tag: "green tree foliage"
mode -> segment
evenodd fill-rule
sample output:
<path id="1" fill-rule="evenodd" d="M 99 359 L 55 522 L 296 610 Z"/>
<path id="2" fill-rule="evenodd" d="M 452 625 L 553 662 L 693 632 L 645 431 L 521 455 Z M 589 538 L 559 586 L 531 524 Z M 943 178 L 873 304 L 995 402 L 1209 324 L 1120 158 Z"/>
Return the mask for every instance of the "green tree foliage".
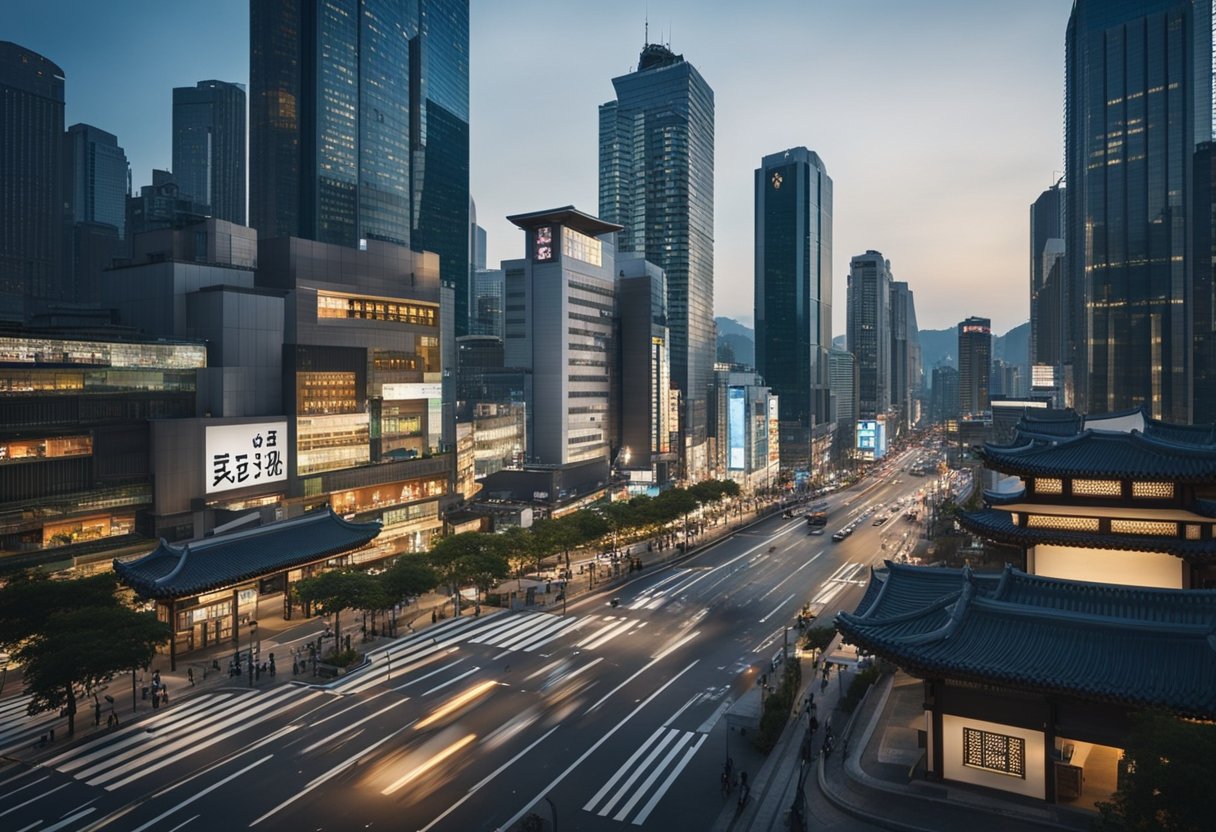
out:
<path id="1" fill-rule="evenodd" d="M 324 572 L 301 580 L 294 586 L 301 600 L 318 605 L 326 612 L 334 614 L 335 653 L 337 651 L 341 633 L 340 614 L 343 609 L 373 610 L 382 609 L 389 605 L 388 595 L 382 582 L 366 572 L 336 570 Z"/>
<path id="2" fill-rule="evenodd" d="M 149 663 L 157 647 L 171 636 L 168 625 L 158 622 L 152 614 L 137 612 L 126 605 L 116 591 L 116 578 L 112 573 L 85 578 L 61 581 L 42 578 L 19 578 L 0 590 L 0 645 L 12 651 L 13 657 L 22 664 L 25 692 L 31 696 L 29 712 L 33 714 L 49 710 L 64 710 L 68 718 L 68 734 L 74 735 L 77 701 L 108 683 L 115 674 Z"/>
<path id="3" fill-rule="evenodd" d="M 421 595 L 436 587 L 440 582 L 440 576 L 425 558 L 417 555 L 406 554 L 398 558 L 380 577 L 386 597 L 390 604 Z"/>
<path id="4" fill-rule="evenodd" d="M 1208 790 L 1216 779 L 1216 725 L 1184 721 L 1165 713 L 1151 712 L 1138 716 L 1121 765 L 1124 769 L 1118 789 L 1112 801 L 1098 804 L 1100 815 L 1093 828 L 1099 832 L 1198 832 L 1213 829 L 1212 810 Z"/>
<path id="5" fill-rule="evenodd" d="M 467 532 L 436 540 L 427 557 L 453 595 L 454 614 L 459 615 L 459 588 L 470 583 L 476 583 L 479 589 L 490 581 L 489 574 L 498 575 L 497 581 L 510 575 L 510 569 L 504 544 L 496 535 L 479 532 Z"/>

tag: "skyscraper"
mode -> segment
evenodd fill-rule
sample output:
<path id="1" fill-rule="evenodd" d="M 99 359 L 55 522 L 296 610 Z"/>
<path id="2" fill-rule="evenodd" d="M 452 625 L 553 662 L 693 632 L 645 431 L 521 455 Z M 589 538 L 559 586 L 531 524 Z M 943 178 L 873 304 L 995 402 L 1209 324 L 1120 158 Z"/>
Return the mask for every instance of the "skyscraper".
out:
<path id="1" fill-rule="evenodd" d="M 382 0 L 251 0 L 250 119 L 252 223 L 263 239 L 291 235 L 355 248 L 371 238 L 438 253 L 442 282 L 456 290 L 456 309 L 468 310 L 469 267 L 468 108 L 468 0 L 420 0 L 416 3 L 393 3 Z M 467 312 L 457 316 L 457 333 L 467 326 Z"/>
<path id="2" fill-rule="evenodd" d="M 755 292 L 756 362 L 758 370 L 779 400 L 781 467 L 791 469 L 810 470 L 812 428 L 831 421 L 828 354 L 831 344 L 832 260 L 832 182 L 820 157 L 803 146 L 764 157 L 755 174 Z"/>
<path id="3" fill-rule="evenodd" d="M 1212 4 L 1187 0 L 1075 0 L 1066 35 L 1066 225 L 1064 234 L 1070 289 L 1069 312 L 1080 326 L 1074 337 L 1077 408 L 1094 414 L 1145 405 L 1154 417 L 1187 422 L 1192 418 L 1194 254 L 1189 246 L 1196 233 L 1194 212 L 1195 156 L 1198 146 L 1212 138 Z"/>
<path id="4" fill-rule="evenodd" d="M 212 217 L 243 225 L 246 217 L 246 95 L 243 85 L 214 80 L 199 81 L 195 87 L 173 88 L 172 170 L 183 192 L 198 202 L 211 206 Z"/>
<path id="5" fill-rule="evenodd" d="M 916 418 L 915 405 L 921 388 L 921 374 L 919 340 L 914 301 L 914 295 L 907 282 L 893 281 L 891 285 L 890 313 L 891 319 L 891 404 L 898 412 L 898 426 L 901 430 L 912 426 Z"/>
<path id="6" fill-rule="evenodd" d="M 76 124 L 69 127 L 64 138 L 64 204 L 67 220 L 72 223 L 89 222 L 104 223 L 114 226 L 120 239 L 125 235 L 126 198 L 129 191 L 129 166 L 125 152 L 114 135 L 87 124 Z"/>
<path id="7" fill-rule="evenodd" d="M 681 454 L 687 476 L 696 480 L 707 470 L 707 391 L 716 352 L 713 321 L 714 93 L 694 66 L 662 44 L 647 44 L 642 50 L 637 71 L 612 79 L 617 97 L 599 108 L 599 214 L 604 220 L 624 226 L 618 236 L 618 252 L 640 254 L 666 272 L 668 287 L 668 320 L 671 342 L 671 382 L 683 400 Z"/>
<path id="8" fill-rule="evenodd" d="M 1069 334 L 1066 328 L 1068 321 L 1067 283 L 1064 278 L 1064 202 L 1065 188 L 1058 183 L 1039 195 L 1030 208 L 1030 365 L 1047 365 L 1058 369 L 1069 357 L 1066 345 Z"/>
<path id="9" fill-rule="evenodd" d="M 847 317 L 847 345 L 855 360 L 857 376 L 857 419 L 873 419 L 886 415 L 891 406 L 892 381 L 891 376 L 890 289 L 892 281 L 889 262 L 879 251 L 870 250 L 851 259 L 848 278 Z"/>
<path id="10" fill-rule="evenodd" d="M 65 291 L 62 280 L 62 150 L 64 127 L 64 73 L 50 60 L 15 43 L 0 41 L 0 165 L 0 305 L 0 320 L 22 320 L 27 299 L 62 299 Z"/>
<path id="11" fill-rule="evenodd" d="M 959 388 L 959 410 L 962 416 L 980 415 L 990 409 L 991 338 L 991 323 L 989 319 L 971 316 L 958 324 Z"/>

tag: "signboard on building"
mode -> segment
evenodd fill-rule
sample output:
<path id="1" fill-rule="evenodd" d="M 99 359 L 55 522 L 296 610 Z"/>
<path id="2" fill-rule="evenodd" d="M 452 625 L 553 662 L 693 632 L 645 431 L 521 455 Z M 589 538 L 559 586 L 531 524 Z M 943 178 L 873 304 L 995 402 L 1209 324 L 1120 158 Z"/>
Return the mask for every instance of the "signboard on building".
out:
<path id="1" fill-rule="evenodd" d="M 442 399 L 442 383 L 384 383 L 382 387 L 382 398 L 387 401 L 408 401 L 438 399 Z"/>
<path id="2" fill-rule="evenodd" d="M 874 459 L 880 459 L 885 455 L 886 447 L 885 424 L 877 420 L 863 420 L 857 422 L 856 433 L 856 448 L 865 458 Z"/>
<path id="3" fill-rule="evenodd" d="M 746 469 L 745 439 L 748 423 L 746 415 L 746 391 L 741 387 L 729 387 L 728 392 L 727 427 L 728 441 L 727 448 L 729 469 L 742 471 Z"/>
<path id="4" fill-rule="evenodd" d="M 206 493 L 210 494 L 257 485 L 286 481 L 288 440 L 287 421 L 230 425 L 208 425 L 205 430 L 205 449 Z"/>
<path id="5" fill-rule="evenodd" d="M 779 425 L 779 397 L 771 394 L 768 401 L 768 465 L 778 464 L 780 460 Z"/>

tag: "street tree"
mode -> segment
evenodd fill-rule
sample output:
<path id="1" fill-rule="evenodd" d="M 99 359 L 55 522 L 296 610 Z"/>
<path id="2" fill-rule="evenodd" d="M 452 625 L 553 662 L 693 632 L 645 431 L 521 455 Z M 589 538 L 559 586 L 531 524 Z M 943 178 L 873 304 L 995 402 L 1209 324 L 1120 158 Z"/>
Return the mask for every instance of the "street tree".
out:
<path id="1" fill-rule="evenodd" d="M 427 560 L 422 556 L 407 554 L 401 556 L 386 570 L 381 574 L 380 579 L 390 605 L 421 595 L 438 586 L 440 579 L 439 575 Z"/>
<path id="2" fill-rule="evenodd" d="M 1211 805 L 1207 791 L 1216 777 L 1216 725 L 1187 721 L 1162 712 L 1148 712 L 1137 717 L 1121 763 L 1122 773 L 1112 801 L 1097 803 L 1100 815 L 1092 827 L 1099 832 L 1198 832 L 1212 828 Z"/>
<path id="3" fill-rule="evenodd" d="M 327 613 L 333 613 L 334 619 L 335 654 L 339 652 L 341 635 L 340 612 L 345 609 L 371 610 L 385 608 L 385 593 L 379 580 L 365 572 L 346 570 L 332 570 L 302 579 L 295 585 L 300 599 L 318 606 Z"/>
<path id="4" fill-rule="evenodd" d="M 118 594 L 115 576 L 108 574 L 64 581 L 41 578 L 19 578 L 0 590 L 0 644 L 12 651 L 13 658 L 23 666 L 24 691 L 30 695 L 29 714 L 61 709 L 68 718 L 68 736 L 74 735 L 77 701 L 107 684 L 115 675 L 149 663 L 158 647 L 171 636 L 169 626 L 157 621 L 153 614 L 137 612 L 126 605 Z"/>
<path id="5" fill-rule="evenodd" d="M 474 585 L 478 593 L 476 603 L 477 613 L 480 613 L 480 597 L 511 575 L 511 568 L 503 541 L 495 535 L 486 535 L 488 540 L 483 541 L 483 545 L 466 556 L 465 567 L 469 581 Z"/>
<path id="6" fill-rule="evenodd" d="M 476 557 L 486 550 L 499 551 L 499 544 L 493 540 L 493 535 L 480 532 L 466 532 L 435 540 L 428 555 L 428 560 L 438 573 L 442 581 L 452 593 L 455 617 L 460 615 L 459 591 L 461 587 L 472 581 Z"/>

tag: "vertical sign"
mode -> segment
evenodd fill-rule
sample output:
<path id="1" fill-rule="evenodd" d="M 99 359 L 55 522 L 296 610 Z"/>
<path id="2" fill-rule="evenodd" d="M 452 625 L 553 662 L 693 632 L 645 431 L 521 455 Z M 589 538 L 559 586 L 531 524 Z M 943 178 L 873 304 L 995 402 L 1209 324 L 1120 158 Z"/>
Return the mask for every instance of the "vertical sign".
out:
<path id="1" fill-rule="evenodd" d="M 746 417 L 745 396 L 745 390 L 741 387 L 729 387 L 728 392 L 728 469 L 733 470 L 745 470 L 745 436 L 748 422 Z"/>

